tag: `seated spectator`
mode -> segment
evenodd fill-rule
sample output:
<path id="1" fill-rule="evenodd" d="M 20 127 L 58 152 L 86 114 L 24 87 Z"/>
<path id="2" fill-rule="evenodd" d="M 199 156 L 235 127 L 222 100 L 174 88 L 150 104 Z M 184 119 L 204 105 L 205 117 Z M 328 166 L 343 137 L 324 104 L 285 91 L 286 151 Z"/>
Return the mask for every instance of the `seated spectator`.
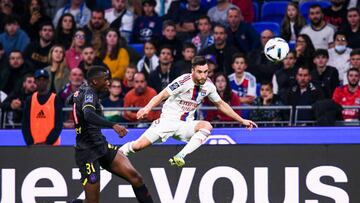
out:
<path id="1" fill-rule="evenodd" d="M 27 63 L 25 63 L 22 55 L 20 51 L 14 50 L 10 53 L 9 58 L 7 64 L 3 67 L 0 68 L 0 90 L 7 94 L 8 95 L 12 92 L 16 92 L 20 91 L 22 87 L 23 77 L 27 74 L 32 72 L 32 71 Z"/>
<path id="2" fill-rule="evenodd" d="M 112 0 L 112 8 L 105 10 L 105 17 L 108 23 L 110 23 L 110 27 L 119 32 L 122 37 L 123 37 L 129 42 L 132 35 L 134 20 L 134 15 L 131 11 L 126 8 L 126 5 L 127 1 L 125 0 Z"/>
<path id="3" fill-rule="evenodd" d="M 225 26 L 227 26 L 227 14 L 229 9 L 232 8 L 236 8 L 236 6 L 230 3 L 229 0 L 220 0 L 222 1 L 217 1 L 217 5 L 213 7 L 208 10 L 207 14 L 210 18 L 213 23 L 219 23 Z"/>
<path id="4" fill-rule="evenodd" d="M 326 22 L 331 24 L 335 26 L 336 30 L 337 29 L 346 22 L 347 9 L 345 0 L 331 0 L 331 6 L 324 9 L 324 18 Z"/>
<path id="5" fill-rule="evenodd" d="M 239 51 L 243 53 L 247 53 L 260 47 L 260 39 L 259 35 L 251 25 L 246 23 L 242 21 L 242 17 L 241 12 L 238 8 L 230 8 L 227 13 L 227 22 L 229 26 L 227 30 L 227 43 L 232 44 L 237 47 Z"/>
<path id="6" fill-rule="evenodd" d="M 2 33 L 4 32 L 5 22 L 8 17 L 13 16 L 18 16 L 15 13 L 14 5 L 13 0 L 1 0 L 0 3 L 0 33 Z"/>
<path id="7" fill-rule="evenodd" d="M 352 49 L 347 47 L 347 41 L 346 37 L 344 33 L 339 31 L 334 34 L 335 47 L 328 50 L 329 55 L 329 59 L 327 65 L 335 67 L 338 70 L 340 83 L 342 84 L 344 79 L 343 78 L 347 71 L 350 67 L 349 58 L 350 60 L 350 53 Z"/>
<path id="8" fill-rule="evenodd" d="M 342 30 L 345 34 L 348 41 L 348 46 L 353 49 L 358 48 L 360 48 L 360 12 L 358 8 L 350 8 L 347 12 L 347 22 L 349 23 L 344 24 Z"/>
<path id="9" fill-rule="evenodd" d="M 213 30 L 215 31 L 213 32 L 214 38 L 214 44 L 206 48 L 202 51 L 201 50 L 200 55 L 205 55 L 210 54 L 215 56 L 217 61 L 218 67 L 217 71 L 225 73 L 227 75 L 233 73 L 233 70 L 231 69 L 232 57 L 234 54 L 238 52 L 238 50 L 234 45 L 227 43 L 227 39 L 226 28 L 222 25 L 219 24 L 214 26 Z"/>
<path id="10" fill-rule="evenodd" d="M 56 26 L 55 43 L 55 44 L 59 44 L 63 46 L 66 49 L 64 50 L 68 50 L 71 46 L 76 29 L 76 26 L 74 16 L 73 18 L 72 14 L 66 13 L 60 17 L 59 22 Z"/>
<path id="11" fill-rule="evenodd" d="M 319 4 L 315 4 L 311 6 L 309 10 L 309 14 L 310 24 L 303 27 L 300 33 L 308 35 L 310 37 L 313 44 L 316 49 L 326 49 L 330 48 L 333 43 L 333 38 L 335 31 L 334 27 L 328 24 L 324 19 L 324 14 L 323 14 L 321 6 Z"/>
<path id="12" fill-rule="evenodd" d="M 196 24 L 197 26 L 197 30 L 200 32 L 194 37 L 193 37 L 191 41 L 195 46 L 197 50 L 196 54 L 197 53 L 199 53 L 203 50 L 209 46 L 214 44 L 214 36 L 212 35 L 211 28 L 211 22 L 209 17 L 205 15 L 201 16 L 200 16 Z"/>
<path id="13" fill-rule="evenodd" d="M 94 48 L 97 52 L 98 52 L 101 46 L 102 41 L 101 40 L 101 36 L 105 34 L 106 30 L 109 28 L 109 24 L 106 20 L 105 18 L 105 14 L 103 10 L 96 9 L 91 12 L 91 18 L 89 22 L 84 28 L 86 38 L 86 42 L 90 43 Z"/>
<path id="14" fill-rule="evenodd" d="M 16 91 L 10 93 L 7 97 L 3 102 L 2 104 L 2 108 L 3 110 L 8 112 L 12 112 L 12 120 L 7 122 L 10 123 L 21 123 L 22 119 L 22 111 L 27 97 L 30 96 L 36 91 L 36 87 L 34 75 L 30 74 L 26 74 L 22 83 L 22 88 Z"/>
<path id="15" fill-rule="evenodd" d="M 85 40 L 86 36 L 84 29 L 77 29 L 73 38 L 73 41 L 71 46 L 70 49 L 66 50 L 65 54 L 65 58 L 66 64 L 69 69 L 70 70 L 74 68 L 79 67 L 79 65 L 82 60 L 82 48 L 83 48 L 85 44 Z"/>
<path id="16" fill-rule="evenodd" d="M 25 141 L 27 145 L 60 145 L 60 140 L 59 136 L 61 132 L 63 124 L 62 115 L 62 106 L 60 98 L 54 93 L 48 91 L 49 74 L 46 70 L 40 69 L 35 72 L 35 79 L 37 90 L 32 96 L 27 98 L 24 108 L 24 113 L 22 123 L 22 131 Z"/>
<path id="17" fill-rule="evenodd" d="M 297 67 L 302 66 L 308 67 L 311 71 L 312 70 L 314 66 L 313 61 L 313 55 L 315 51 L 315 50 L 314 46 L 309 36 L 305 34 L 301 34 L 297 37 L 296 46 L 295 44 L 296 58 L 297 58 L 295 66 Z"/>
<path id="18" fill-rule="evenodd" d="M 70 71 L 69 80 L 70 81 L 66 84 L 59 94 L 64 105 L 66 101 L 71 94 L 75 93 L 84 82 L 85 81 L 83 71 L 79 68 L 75 68 Z"/>
<path id="19" fill-rule="evenodd" d="M 347 76 L 348 84 L 340 87 L 337 87 L 334 92 L 332 99 L 337 103 L 343 106 L 359 106 L 360 104 L 360 100 L 359 73 L 359 69 L 355 68 L 350 68 L 347 72 Z M 345 109 L 342 111 L 343 119 L 346 121 L 350 121 L 359 120 L 359 109 Z"/>
<path id="20" fill-rule="evenodd" d="M 238 7 L 241 11 L 243 18 L 243 20 L 247 23 L 252 23 L 254 20 L 255 12 L 253 7 L 252 0 L 230 0 L 231 3 Z"/>
<path id="21" fill-rule="evenodd" d="M 122 91 L 124 95 L 131 90 L 134 86 L 134 76 L 137 72 L 136 67 L 134 65 L 130 64 L 126 69 L 125 76 L 123 80 L 122 81 Z"/>
<path id="22" fill-rule="evenodd" d="M 214 75 L 214 83 L 216 87 L 218 93 L 223 100 L 231 106 L 233 107 L 237 107 L 241 104 L 237 94 L 231 90 L 230 83 L 227 77 L 224 73 L 219 72 Z M 233 121 L 233 119 L 229 117 L 220 111 L 218 110 L 206 110 L 205 120 L 210 121 Z M 209 106 L 214 106 L 214 104 L 207 98 L 206 97 L 204 104 L 204 105 Z M 240 110 L 239 110 L 234 111 L 240 115 Z"/>
<path id="23" fill-rule="evenodd" d="M 296 78 L 297 84 L 291 87 L 290 88 L 287 93 L 285 99 L 285 104 L 288 105 L 292 105 L 294 109 L 297 106 L 304 106 L 311 105 L 317 101 L 322 100 L 323 98 L 322 92 L 320 88 L 316 86 L 311 82 L 311 78 L 310 71 L 309 69 L 303 66 L 302 66 L 298 68 Z M 314 116 L 312 111 L 310 110 L 299 110 L 298 112 L 298 116 L 297 120 L 301 121 L 305 121 L 314 120 Z"/>
<path id="24" fill-rule="evenodd" d="M 186 73 L 190 73 L 192 68 L 192 64 L 191 62 L 194 57 L 195 57 L 196 53 L 196 49 L 194 45 L 190 43 L 184 43 L 182 52 L 183 58 L 182 60 L 178 60 L 174 65 L 176 68 L 179 76 Z"/>
<path id="25" fill-rule="evenodd" d="M 302 15 L 299 10 L 298 4 L 294 2 L 290 2 L 287 6 L 286 14 L 283 19 L 281 23 L 281 37 L 288 42 L 292 41 L 295 42 L 301 30 L 304 26 L 306 24 L 305 19 Z"/>
<path id="26" fill-rule="evenodd" d="M 69 13 L 73 15 L 75 19 L 76 27 L 79 28 L 83 28 L 90 20 L 91 16 L 91 12 L 89 8 L 86 5 L 84 0 L 70 0 L 65 6 L 59 9 L 56 14 L 54 18 L 53 19 L 53 23 L 55 27 L 58 23 L 61 16 L 65 13 Z"/>
<path id="27" fill-rule="evenodd" d="M 30 40 L 27 34 L 20 28 L 19 24 L 19 20 L 14 17 L 10 16 L 6 18 L 5 23 L 5 32 L 1 34 L 0 35 L 0 43 L 3 45 L 6 55 L 9 55 L 11 51 L 16 50 L 20 50 L 18 51 L 23 52 L 28 44 L 30 43 Z"/>
<path id="28" fill-rule="evenodd" d="M 49 61 L 50 65 L 44 68 L 49 74 L 49 82 L 47 82 L 48 86 L 48 89 L 50 92 L 59 93 L 62 89 L 69 81 L 69 70 L 66 66 L 65 61 L 65 51 L 63 47 L 59 45 L 54 45 L 50 50 L 48 58 L 49 58 Z"/>
<path id="29" fill-rule="evenodd" d="M 144 43 L 147 41 L 152 40 L 161 36 L 162 19 L 157 14 L 154 9 L 156 5 L 156 1 L 154 0 L 143 0 L 142 5 L 143 15 L 136 18 L 134 25 L 133 32 L 133 40 L 132 38 L 133 43 Z"/>
<path id="30" fill-rule="evenodd" d="M 114 29 L 110 28 L 105 34 L 102 40 L 103 41 L 102 46 L 100 50 L 100 57 L 103 61 L 103 63 L 107 65 L 110 70 L 112 77 L 116 78 L 123 79 L 125 72 L 125 68 L 129 65 L 130 61 L 129 55 L 125 48 L 125 44 L 121 39 L 120 41 L 120 36 L 118 32 Z"/>
<path id="31" fill-rule="evenodd" d="M 208 68 L 208 78 L 210 78 L 214 83 L 214 78 L 215 72 L 219 72 L 217 71 L 217 67 L 218 69 L 216 59 L 214 55 L 208 54 L 209 55 L 205 55 L 205 59 L 207 60 Z"/>
<path id="32" fill-rule="evenodd" d="M 84 59 L 80 62 L 79 67 L 83 72 L 86 77 L 86 75 L 88 70 L 93 66 L 102 66 L 107 68 L 108 69 L 109 69 L 103 62 L 100 58 L 96 56 L 96 53 L 92 45 L 85 45 L 82 50 L 82 59 Z"/>
<path id="33" fill-rule="evenodd" d="M 22 26 L 21 26 L 28 35 L 30 39 L 30 41 L 38 41 L 39 37 L 39 32 L 42 28 L 43 23 L 52 23 L 52 19 L 46 14 L 44 5 L 42 0 L 26 0 L 24 8 L 24 11 L 22 21 Z"/>
<path id="34" fill-rule="evenodd" d="M 319 49 L 315 51 L 313 63 L 314 62 L 316 68 L 311 71 L 311 81 L 322 89 L 323 95 L 325 99 L 329 99 L 331 98 L 336 87 L 340 85 L 339 79 L 339 75 L 337 69 L 331 66 L 328 66 L 327 63 L 329 58 L 328 51 L 324 49 Z"/>
<path id="35" fill-rule="evenodd" d="M 256 97 L 256 79 L 253 75 L 248 72 L 245 71 L 248 65 L 247 66 L 247 61 L 246 57 L 242 54 L 240 53 L 236 53 L 238 54 L 234 54 L 233 58 L 232 67 L 234 69 L 234 73 L 229 75 L 228 77 L 230 82 L 230 86 L 231 88 L 237 95 L 239 97 L 240 103 L 245 104 L 252 104 L 254 100 Z"/>
<path id="36" fill-rule="evenodd" d="M 263 82 L 261 83 L 260 92 L 260 97 L 257 97 L 254 101 L 253 105 L 258 106 L 281 106 L 282 104 L 278 96 L 273 93 L 273 87 L 271 82 Z M 258 121 L 281 121 L 282 119 L 282 112 L 279 110 L 272 109 L 274 110 L 266 109 L 258 109 L 260 110 L 255 110 L 251 111 L 250 116 L 253 120 Z M 264 124 L 264 126 L 269 126 L 269 124 Z"/>
<path id="37" fill-rule="evenodd" d="M 41 69 L 49 65 L 48 60 L 48 54 L 50 50 L 53 45 L 54 35 L 54 28 L 51 22 L 46 22 L 40 25 L 40 29 L 39 34 L 40 38 L 39 39 L 30 43 L 26 48 L 24 52 L 24 59 L 28 61 L 33 70 Z"/>
<path id="38" fill-rule="evenodd" d="M 152 71 L 153 72 L 159 64 L 159 59 L 157 55 L 156 54 L 156 46 L 154 42 L 155 41 L 146 41 L 144 45 L 144 55 L 139 61 L 137 64 L 137 68 L 138 72 L 143 72 L 145 75 L 147 79 Z"/>
<path id="39" fill-rule="evenodd" d="M 122 91 L 122 89 L 121 80 L 117 78 L 112 78 L 111 84 L 109 90 L 109 96 L 103 99 L 102 99 L 101 103 L 103 107 L 123 107 L 124 101 L 124 95 Z M 114 122 L 124 122 L 123 116 L 124 112 L 114 111 L 104 111 L 104 115 L 107 120 Z"/>
<path id="40" fill-rule="evenodd" d="M 124 101 L 124 107 L 144 107 L 153 97 L 157 95 L 156 91 L 152 88 L 147 86 L 147 83 L 145 79 L 145 75 L 143 73 L 139 72 L 135 74 L 134 79 L 134 88 L 128 92 L 125 96 Z M 124 116 L 124 117 L 127 121 L 134 122 L 139 121 L 136 115 L 136 111 L 125 111 Z M 145 121 L 150 122 L 160 117 L 160 112 L 158 111 L 151 111 L 146 118 L 142 122 Z M 145 126 L 140 123 L 139 127 L 143 127 Z"/>
<path id="41" fill-rule="evenodd" d="M 351 68 L 355 68 L 359 70 L 360 70 L 360 49 L 355 49 L 351 51 L 350 56 L 350 66 Z M 344 85 L 348 84 L 347 75 L 346 75 L 342 78 L 344 78 L 343 85 Z"/>
<path id="42" fill-rule="evenodd" d="M 173 51 L 172 55 L 174 56 L 175 60 L 177 60 L 181 59 L 182 43 L 176 36 L 177 32 L 176 31 L 176 26 L 174 22 L 170 20 L 167 20 L 163 22 L 162 32 L 162 36 L 160 40 L 157 44 L 158 52 L 160 52 L 159 48 L 163 47 L 164 45 L 171 46 L 171 48 Z"/>

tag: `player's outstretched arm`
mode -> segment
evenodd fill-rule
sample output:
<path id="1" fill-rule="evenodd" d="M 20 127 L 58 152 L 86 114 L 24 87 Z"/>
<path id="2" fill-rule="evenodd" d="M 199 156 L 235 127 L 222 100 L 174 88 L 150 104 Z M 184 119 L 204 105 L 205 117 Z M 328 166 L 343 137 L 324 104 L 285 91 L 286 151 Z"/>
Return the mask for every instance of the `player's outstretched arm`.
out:
<path id="1" fill-rule="evenodd" d="M 96 113 L 94 107 L 90 106 L 86 106 L 83 110 L 84 114 L 84 119 L 89 123 L 98 126 L 104 127 L 113 128 L 113 126 L 117 123 L 114 123 L 105 119 L 105 118 L 101 116 Z"/>
<path id="2" fill-rule="evenodd" d="M 152 98 L 146 106 L 140 109 L 137 113 L 137 119 L 141 119 L 145 118 L 152 109 L 153 108 L 159 105 L 162 101 L 167 99 L 170 95 L 167 91 L 168 90 L 164 89 L 159 94 Z"/>
<path id="3" fill-rule="evenodd" d="M 214 102 L 215 106 L 222 112 L 228 116 L 232 118 L 242 124 L 246 126 L 246 128 L 250 129 L 250 131 L 253 127 L 257 128 L 258 127 L 256 123 L 250 120 L 244 119 L 235 112 L 227 103 L 222 100 L 221 100 L 217 102 Z"/>

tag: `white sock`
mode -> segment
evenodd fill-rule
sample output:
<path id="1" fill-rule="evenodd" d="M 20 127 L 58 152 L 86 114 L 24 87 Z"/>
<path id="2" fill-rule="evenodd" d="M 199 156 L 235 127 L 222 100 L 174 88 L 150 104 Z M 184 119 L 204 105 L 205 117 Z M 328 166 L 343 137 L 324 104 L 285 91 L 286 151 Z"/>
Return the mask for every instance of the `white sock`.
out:
<path id="1" fill-rule="evenodd" d="M 176 156 L 178 156 L 184 158 L 185 158 L 185 156 L 191 153 L 201 146 L 202 144 L 210 134 L 210 131 L 206 129 L 201 129 L 193 135 L 189 141 L 185 146 Z"/>
<path id="2" fill-rule="evenodd" d="M 120 147 L 120 149 L 126 157 L 127 155 L 128 157 L 129 153 L 134 153 L 135 153 L 135 152 L 132 147 L 133 143 L 133 141 L 131 142 L 125 143 L 124 145 Z"/>

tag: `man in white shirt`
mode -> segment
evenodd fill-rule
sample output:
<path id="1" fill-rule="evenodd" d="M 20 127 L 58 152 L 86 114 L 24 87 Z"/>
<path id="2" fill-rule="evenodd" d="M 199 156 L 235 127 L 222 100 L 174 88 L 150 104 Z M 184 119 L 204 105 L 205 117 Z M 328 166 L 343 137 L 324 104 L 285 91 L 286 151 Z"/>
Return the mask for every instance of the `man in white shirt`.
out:
<path id="1" fill-rule="evenodd" d="M 350 67 L 353 68 L 358 68 L 356 69 L 360 70 L 360 49 L 353 49 L 350 54 Z M 347 85 L 348 84 L 347 73 L 345 73 L 343 77 L 344 78 L 343 85 Z M 359 84 L 360 86 L 360 81 Z"/>

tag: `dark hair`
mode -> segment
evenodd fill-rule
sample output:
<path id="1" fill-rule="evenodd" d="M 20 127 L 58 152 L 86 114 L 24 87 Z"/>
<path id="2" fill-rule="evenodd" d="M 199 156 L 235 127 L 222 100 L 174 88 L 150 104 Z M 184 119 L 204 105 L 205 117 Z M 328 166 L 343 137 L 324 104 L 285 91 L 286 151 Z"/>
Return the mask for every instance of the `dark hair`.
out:
<path id="1" fill-rule="evenodd" d="M 30 73 L 28 73 L 24 75 L 22 83 L 23 82 L 25 82 L 27 78 L 31 78 L 31 77 L 35 78 L 34 74 Z"/>
<path id="2" fill-rule="evenodd" d="M 169 49 L 171 53 L 172 57 L 174 57 L 173 49 L 171 45 L 167 44 L 165 44 L 161 46 L 159 50 L 159 56 L 161 52 L 163 49 Z"/>
<path id="3" fill-rule="evenodd" d="M 135 69 L 137 73 L 137 66 L 135 64 L 131 63 L 126 67 L 126 69 L 130 68 L 131 69 Z"/>
<path id="4" fill-rule="evenodd" d="M 23 56 L 22 52 L 21 51 L 17 49 L 14 49 L 10 51 L 9 56 L 13 53 L 19 53 Z"/>
<path id="5" fill-rule="evenodd" d="M 71 36 L 73 36 L 75 32 L 76 28 L 76 24 L 75 19 L 73 15 L 69 13 L 64 13 L 60 18 L 57 25 L 54 26 L 56 26 L 56 30 L 55 37 L 58 42 L 63 41 L 60 39 L 63 34 L 63 31 L 62 22 L 65 17 L 70 17 L 72 20 L 72 27 L 70 31 Z"/>
<path id="6" fill-rule="evenodd" d="M 341 35 L 345 36 L 346 39 L 346 35 L 344 31 L 340 30 L 338 31 L 336 31 L 333 37 L 333 39 L 335 42 L 337 35 Z"/>
<path id="7" fill-rule="evenodd" d="M 234 63 L 237 58 L 243 58 L 245 63 L 245 64 L 249 64 L 248 63 L 247 57 L 242 53 L 238 52 L 234 54 L 233 53 L 232 60 L 232 65 Z"/>
<path id="8" fill-rule="evenodd" d="M 315 58 L 319 56 L 326 56 L 324 57 L 329 58 L 328 50 L 326 49 L 317 49 L 314 53 L 314 58 Z"/>
<path id="9" fill-rule="evenodd" d="M 4 25 L 15 24 L 19 24 L 19 19 L 15 16 L 7 16 L 6 18 L 5 16 Z"/>
<path id="10" fill-rule="evenodd" d="M 46 21 L 40 24 L 40 30 L 44 29 L 42 28 L 46 26 L 51 26 L 52 29 L 55 30 L 54 26 L 51 21 Z"/>
<path id="11" fill-rule="evenodd" d="M 91 48 L 95 50 L 93 46 L 94 45 L 89 44 L 91 43 L 87 43 L 83 46 L 82 50 L 86 49 L 87 48 Z"/>
<path id="12" fill-rule="evenodd" d="M 266 81 L 262 81 L 261 84 L 261 86 L 265 85 L 269 85 L 272 91 L 273 87 L 273 86 L 272 82 L 268 81 L 264 80 Z"/>
<path id="13" fill-rule="evenodd" d="M 231 99 L 231 95 L 232 89 L 231 89 L 229 80 L 226 74 L 221 72 L 217 72 L 219 73 L 215 73 L 215 76 L 214 74 L 213 79 L 214 83 L 216 83 L 216 79 L 219 77 L 223 76 L 225 78 L 226 82 L 225 90 L 224 91 L 223 100 L 228 103 L 230 103 Z"/>
<path id="14" fill-rule="evenodd" d="M 96 65 L 91 67 L 90 67 L 88 71 L 86 76 L 87 76 L 88 81 L 90 81 L 94 78 L 100 76 L 101 73 L 106 73 L 109 71 L 103 66 Z"/>
<path id="15" fill-rule="evenodd" d="M 297 71 L 297 75 L 300 69 L 307 70 L 309 73 L 310 75 L 310 68 L 309 68 L 305 66 L 299 66 L 298 70 Z"/>
<path id="16" fill-rule="evenodd" d="M 211 21 L 210 17 L 204 14 L 205 15 L 202 15 L 197 19 L 196 24 L 198 24 L 201 19 L 206 19 L 211 25 Z"/>
<path id="17" fill-rule="evenodd" d="M 196 53 L 196 48 L 194 44 L 187 42 L 183 44 L 182 51 L 184 51 L 189 48 L 193 49 Z"/>
<path id="18" fill-rule="evenodd" d="M 163 25 L 162 30 L 164 30 L 168 27 L 171 26 L 175 28 L 176 27 L 176 23 L 174 21 L 170 20 L 166 20 L 164 21 L 162 27 Z"/>
<path id="19" fill-rule="evenodd" d="M 32 2 L 32 0 L 26 0 L 25 3 L 24 10 L 24 14 L 30 17 L 31 15 L 30 7 Z M 42 0 L 37 0 L 37 2 L 39 5 L 40 9 L 39 11 L 42 16 L 45 15 L 46 15 L 45 8 L 44 4 Z"/>
<path id="20" fill-rule="evenodd" d="M 304 39 L 306 46 L 304 51 L 302 55 L 298 58 L 300 58 L 299 60 L 304 60 L 302 63 L 306 64 L 310 62 L 310 64 L 313 60 L 312 59 L 314 51 L 315 53 L 315 48 L 309 36 L 305 34 L 300 34 L 297 38 L 301 37 L 302 38 Z M 300 57 L 304 57 L 302 59 Z"/>
<path id="21" fill-rule="evenodd" d="M 192 62 L 192 68 L 194 68 L 199 65 L 199 66 L 203 66 L 203 65 L 207 64 L 207 61 L 204 56 L 196 56 L 192 59 L 191 64 Z"/>
<path id="22" fill-rule="evenodd" d="M 359 75 L 360 72 L 358 71 L 360 70 L 354 67 L 350 68 L 347 72 L 347 77 L 351 71 L 354 71 L 358 73 Z"/>
<path id="23" fill-rule="evenodd" d="M 153 45 L 156 50 L 156 42 L 152 39 L 145 41 L 144 44 L 144 50 L 145 48 L 145 44 L 148 43 Z"/>
<path id="24" fill-rule="evenodd" d="M 295 19 L 295 23 L 294 27 L 303 27 L 306 23 L 305 19 L 302 15 L 299 9 L 299 8 L 298 4 L 293 2 L 289 2 L 287 6 L 287 9 L 290 6 L 292 6 L 296 8 L 298 14 L 297 15 Z M 290 25 L 290 19 L 288 15 L 287 16 L 287 11 L 285 11 L 286 13 L 281 23 L 281 29 L 282 33 L 286 32 L 291 30 Z M 283 34 L 282 35 L 283 37 Z"/>
<path id="25" fill-rule="evenodd" d="M 119 82 L 122 87 L 122 80 L 119 78 L 116 77 L 111 79 L 111 85 L 115 80 L 115 82 Z"/>
<path id="26" fill-rule="evenodd" d="M 97 12 L 95 13 L 101 13 L 104 19 L 105 17 L 105 11 L 102 9 L 96 8 L 91 11 L 91 15 L 92 17 L 93 13 Z"/>
<path id="27" fill-rule="evenodd" d="M 323 12 L 323 10 L 320 4 L 316 3 L 314 4 L 312 4 L 309 8 L 309 12 L 310 10 L 310 9 L 319 8 L 320 8 L 321 12 Z"/>
<path id="28" fill-rule="evenodd" d="M 125 45 L 121 39 L 121 35 L 119 33 L 117 29 L 113 28 L 109 28 L 102 36 L 102 41 L 100 49 L 100 58 L 103 59 L 106 57 L 107 53 L 107 48 L 106 37 L 109 32 L 115 32 L 118 38 L 118 40 L 115 46 L 111 51 L 111 52 L 109 55 L 110 59 L 113 60 L 117 59 L 120 49 L 125 47 Z"/>
<path id="29" fill-rule="evenodd" d="M 353 49 L 350 53 L 350 57 L 356 55 L 360 55 L 360 48 L 356 48 L 358 49 Z"/>
<path id="30" fill-rule="evenodd" d="M 218 23 L 214 25 L 213 30 L 214 31 L 216 27 L 220 27 L 220 28 L 224 29 L 225 33 L 226 31 L 226 27 L 223 25 L 219 23 Z"/>
<path id="31" fill-rule="evenodd" d="M 347 15 L 349 12 L 353 12 L 354 11 L 358 13 L 359 16 L 360 14 L 360 12 L 358 8 L 354 7 L 351 7 L 353 8 L 349 8 L 347 11 Z"/>

